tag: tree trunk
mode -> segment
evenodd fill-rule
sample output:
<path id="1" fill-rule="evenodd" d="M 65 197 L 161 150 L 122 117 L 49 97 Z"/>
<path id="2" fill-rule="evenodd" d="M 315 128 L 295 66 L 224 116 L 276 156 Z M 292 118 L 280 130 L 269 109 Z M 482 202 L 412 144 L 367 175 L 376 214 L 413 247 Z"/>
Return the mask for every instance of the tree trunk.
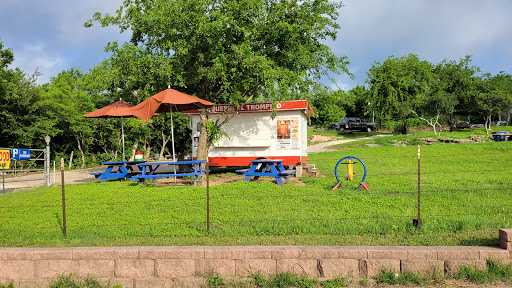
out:
<path id="1" fill-rule="evenodd" d="M 486 135 L 488 135 L 491 128 L 490 129 L 491 120 L 491 116 L 490 114 L 485 117 L 485 124 L 484 124 L 486 131 Z"/>
<path id="2" fill-rule="evenodd" d="M 135 153 L 138 147 L 139 143 L 137 140 L 133 145 L 132 154 L 132 155 L 129 159 L 129 161 L 134 161 L 134 159 Z"/>
<path id="3" fill-rule="evenodd" d="M 149 145 L 146 145 L 146 152 L 145 156 L 146 155 L 145 159 L 148 160 L 151 158 L 151 148 L 153 148 Z"/>
<path id="4" fill-rule="evenodd" d="M 166 146 L 166 145 L 169 141 L 170 137 L 166 137 L 168 138 L 166 139 L 163 129 L 161 132 L 162 136 L 162 147 L 159 154 L 159 160 L 163 160 L 164 158 L 164 156 L 163 156 Z"/>
<path id="5" fill-rule="evenodd" d="M 84 169 L 85 165 L 85 159 L 84 152 L 82 148 L 81 142 L 81 138 L 79 134 L 75 134 L 75 137 L 77 142 L 78 148 L 81 154 L 82 161 L 81 165 L 81 169 Z"/>
<path id="6" fill-rule="evenodd" d="M 72 150 L 70 154 L 69 164 L 68 165 L 68 169 L 71 169 L 72 167 L 73 156 L 74 150 Z"/>
<path id="7" fill-rule="evenodd" d="M 201 129 L 200 133 L 198 146 L 197 153 L 197 160 L 206 160 L 208 157 L 208 148 L 207 133 L 205 125 L 201 125 Z M 203 124 L 207 121 L 205 112 L 201 111 L 200 117 L 201 119 L 201 124 Z"/>
<path id="8" fill-rule="evenodd" d="M 453 114 L 453 112 L 451 112 L 450 115 L 450 119 L 449 123 L 450 127 L 450 132 L 456 132 L 457 130 L 455 126 Z"/>

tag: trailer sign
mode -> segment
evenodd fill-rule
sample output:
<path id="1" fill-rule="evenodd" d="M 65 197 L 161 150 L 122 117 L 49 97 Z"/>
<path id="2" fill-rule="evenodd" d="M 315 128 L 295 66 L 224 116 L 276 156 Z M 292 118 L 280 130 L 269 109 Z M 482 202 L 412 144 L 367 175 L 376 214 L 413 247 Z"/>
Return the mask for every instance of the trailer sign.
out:
<path id="1" fill-rule="evenodd" d="M 12 159 L 15 160 L 29 160 L 31 157 L 30 149 L 11 149 Z"/>
<path id="2" fill-rule="evenodd" d="M 3 169 L 9 169 L 10 161 L 10 151 L 8 150 L 0 150 L 0 168 Z"/>

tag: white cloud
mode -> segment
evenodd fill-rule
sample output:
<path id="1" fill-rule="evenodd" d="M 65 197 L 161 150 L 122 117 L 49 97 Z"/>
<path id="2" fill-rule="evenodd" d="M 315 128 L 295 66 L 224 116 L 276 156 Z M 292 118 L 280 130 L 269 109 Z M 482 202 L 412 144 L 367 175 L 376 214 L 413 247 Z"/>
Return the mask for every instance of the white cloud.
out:
<path id="1" fill-rule="evenodd" d="M 44 83 L 48 82 L 52 76 L 55 76 L 63 70 L 68 69 L 66 60 L 62 57 L 58 55 L 53 55 L 49 53 L 47 47 L 41 43 L 34 43 L 30 44 L 27 44 L 16 51 L 15 56 L 15 60 L 13 64 L 14 67 L 21 67 L 23 72 L 29 75 L 33 74 L 37 70 L 42 74 L 38 79 L 38 83 Z"/>
<path id="2" fill-rule="evenodd" d="M 18 67 L 27 74 L 32 74 L 37 67 L 43 75 L 39 79 L 39 83 L 49 82 L 50 77 L 55 76 L 63 70 L 72 68 L 77 68 L 85 72 L 109 56 L 104 52 L 104 48 L 108 42 L 118 40 L 125 41 L 129 35 L 120 35 L 118 29 L 113 28 L 102 28 L 99 24 L 86 29 L 82 24 L 92 17 L 95 12 L 112 13 L 121 6 L 123 0 L 96 0 L 80 1 L 54 0 L 45 1 L 33 0 L 26 0 L 20 1 L 8 0 L 0 12 L 0 39 L 5 47 L 13 50 L 15 58 L 14 67 Z"/>
<path id="3" fill-rule="evenodd" d="M 512 75 L 512 38 L 510 34 L 512 30 L 512 21 L 510 15 L 512 8 L 512 1 L 504 0 L 485 1 L 481 0 L 414 0 L 375 1 L 367 0 L 343 0 L 344 6 L 341 10 L 338 22 L 341 26 L 338 39 L 331 46 L 337 56 L 347 55 L 352 64 L 360 65 L 360 70 L 356 72 L 352 71 L 356 76 L 354 86 L 364 81 L 365 73 L 375 61 L 381 62 L 390 56 L 402 56 L 410 53 L 417 54 L 420 58 L 436 64 L 444 59 L 456 60 L 472 54 L 473 64 L 479 67 L 486 72 L 496 73 L 503 70 Z"/>

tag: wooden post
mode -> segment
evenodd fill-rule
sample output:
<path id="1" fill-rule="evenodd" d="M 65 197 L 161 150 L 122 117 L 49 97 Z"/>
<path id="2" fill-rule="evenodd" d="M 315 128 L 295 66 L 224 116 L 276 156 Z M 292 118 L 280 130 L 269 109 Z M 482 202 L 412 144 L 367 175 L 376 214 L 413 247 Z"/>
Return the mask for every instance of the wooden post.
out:
<path id="1" fill-rule="evenodd" d="M 66 238 L 67 231 L 66 224 L 66 215 L 65 196 L 65 192 L 64 173 L 64 158 L 61 158 L 61 174 L 62 192 L 62 204 L 63 218 L 62 216 L 63 223 L 62 221 L 63 227 L 63 233 Z"/>

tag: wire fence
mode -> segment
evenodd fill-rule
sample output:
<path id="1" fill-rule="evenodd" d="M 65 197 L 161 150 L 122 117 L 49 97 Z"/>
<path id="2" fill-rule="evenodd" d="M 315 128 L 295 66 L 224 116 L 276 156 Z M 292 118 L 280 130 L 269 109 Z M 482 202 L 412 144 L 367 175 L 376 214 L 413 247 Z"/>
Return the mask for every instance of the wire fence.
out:
<path id="1" fill-rule="evenodd" d="M 230 231 L 242 228 L 258 230 L 254 232 L 268 235 L 297 234 L 303 226 L 307 233 L 315 234 L 315 226 L 341 226 L 332 230 L 346 229 L 350 226 L 361 226 L 363 230 L 382 220 L 379 229 L 406 224 L 421 229 L 422 223 L 442 220 L 448 225 L 466 219 L 471 222 L 478 217 L 486 223 L 477 225 L 492 225 L 498 223 L 510 223 L 512 193 L 510 151 L 482 153 L 469 153 L 461 155 L 421 155 L 419 150 L 417 155 L 361 157 L 367 164 L 373 161 L 401 159 L 402 167 L 396 167 L 396 162 L 386 163 L 366 175 L 374 183 L 386 180 L 391 188 L 372 188 L 366 191 L 361 188 L 356 190 L 330 189 L 329 185 L 333 178 L 326 169 L 322 178 L 305 180 L 307 185 L 315 186 L 315 189 L 294 189 L 288 184 L 276 194 L 238 194 L 219 195 L 218 189 L 228 189 L 222 186 L 201 188 L 205 196 L 177 197 L 171 199 L 115 200 L 104 202 L 65 202 L 65 185 L 62 186 L 62 203 L 34 205 L 10 205 L 0 204 L 0 215 L 9 215 L 10 211 L 20 212 L 50 209 L 59 220 L 52 225 L 33 223 L 10 225 L 4 217 L 0 224 L 0 232 L 22 234 L 37 231 L 48 231 L 63 233 L 108 228 L 119 230 L 125 227 L 161 229 L 159 236 L 172 236 L 174 228 L 185 226 L 199 234 L 212 232 L 222 236 L 224 231 Z M 485 165 L 469 168 L 460 165 L 461 158 L 484 157 L 489 161 L 508 162 L 508 167 L 491 167 Z M 83 216 L 102 206 L 120 209 L 115 219 L 98 217 L 88 223 Z M 169 221 L 160 221 L 161 217 L 150 212 L 138 218 L 134 216 L 124 217 L 122 211 L 127 212 L 131 209 L 140 210 L 141 206 L 160 207 L 160 212 L 169 217 Z M 342 211 L 328 211 L 332 206 L 322 204 L 335 201 L 354 204 L 344 207 Z M 318 167 L 332 167 L 336 160 L 319 158 L 314 161 Z M 436 207 L 432 201 L 453 201 L 448 197 L 458 197 L 449 207 Z M 462 179 L 438 178 L 425 180 L 425 177 L 440 175 L 462 175 Z M 493 193 L 484 198 L 472 197 L 467 204 L 463 198 L 477 193 Z M 490 187 L 486 187 L 481 175 L 494 175 Z M 370 203 L 368 207 L 358 206 L 354 199 Z M 194 212 L 190 217 L 181 214 L 184 210 Z M 130 232 L 143 237 L 147 230 L 139 232 Z M 294 225 L 290 230 L 283 229 L 283 225 Z M 442 195 L 444 200 L 439 200 L 435 195 Z M 394 206 L 400 196 L 403 201 Z M 463 187 L 451 187 L 462 183 Z M 210 189 L 216 189 L 216 193 L 211 193 Z M 284 202 L 284 206 L 273 203 Z M 480 175 L 476 181 L 473 175 Z M 357 231 L 357 227 L 349 231 Z"/>

